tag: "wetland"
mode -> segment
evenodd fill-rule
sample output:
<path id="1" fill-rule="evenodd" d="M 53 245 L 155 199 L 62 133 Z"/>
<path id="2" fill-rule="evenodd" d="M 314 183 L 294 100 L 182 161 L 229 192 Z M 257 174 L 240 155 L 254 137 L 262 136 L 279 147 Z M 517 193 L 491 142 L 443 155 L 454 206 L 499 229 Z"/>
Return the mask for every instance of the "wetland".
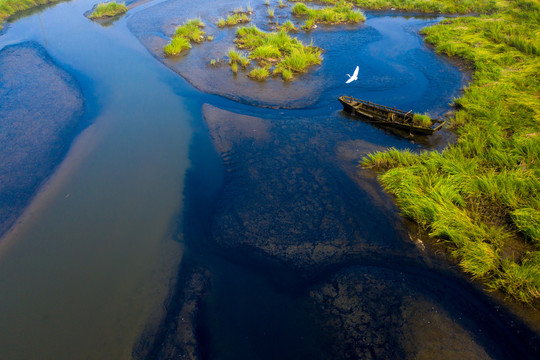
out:
<path id="1" fill-rule="evenodd" d="M 536 309 L 492 295 L 462 273 L 457 264 L 401 215 L 391 196 L 384 192 L 373 171 L 357 166 L 367 154 L 391 148 L 415 152 L 444 149 L 456 136 L 445 129 L 429 138 L 407 138 L 356 120 L 343 112 L 337 98 L 345 94 L 441 118 L 451 109 L 448 104 L 461 95 L 471 76 L 426 45 L 418 32 L 445 19 L 440 15 L 365 12 L 365 23 L 333 25 L 321 23 L 314 30 L 290 34 L 303 42 L 324 50 L 321 63 L 287 81 L 271 76 L 264 82 L 251 80 L 241 68 L 236 76 L 228 64 L 211 65 L 211 59 L 227 59 L 239 26 L 220 26 L 218 22 L 240 6 L 251 7 L 250 24 L 270 34 L 290 19 L 299 30 L 305 20 L 291 17 L 292 3 L 272 3 L 272 22 L 265 2 L 159 0 L 129 4 L 128 13 L 111 23 L 99 24 L 82 15 L 96 4 L 93 0 L 74 0 L 9 22 L 0 37 L 0 135 L 4 139 L 0 155 L 12 160 L 1 167 L 0 176 L 21 187 L 1 188 L 3 236 L 0 241 L 0 358 L 87 359 L 239 359 L 411 359 L 415 358 L 532 359 L 539 357 L 540 320 Z M 176 27 L 198 18 L 213 41 L 194 42 L 177 56 L 165 56 L 163 49 L 176 31 Z M 359 65 L 359 81 L 345 86 L 346 74 Z M 15 152 L 34 155 L 20 167 Z"/>

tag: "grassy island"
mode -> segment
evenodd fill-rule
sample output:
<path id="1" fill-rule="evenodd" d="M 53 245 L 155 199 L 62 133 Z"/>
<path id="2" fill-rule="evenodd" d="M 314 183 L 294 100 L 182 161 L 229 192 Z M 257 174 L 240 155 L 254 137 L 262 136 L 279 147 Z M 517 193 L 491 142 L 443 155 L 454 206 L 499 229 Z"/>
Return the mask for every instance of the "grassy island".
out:
<path id="1" fill-rule="evenodd" d="M 457 259 L 462 269 L 491 288 L 500 290 L 519 301 L 528 302 L 540 299 L 540 38 L 540 5 L 538 1 L 519 0 L 511 2 L 495 1 L 462 2 L 471 5 L 470 11 L 487 12 L 498 9 L 489 15 L 448 19 L 435 26 L 423 30 L 427 42 L 434 45 L 437 51 L 464 59 L 472 66 L 474 73 L 473 81 L 455 103 L 456 111 L 452 124 L 460 139 L 443 151 L 414 154 L 408 151 L 390 150 L 369 155 L 363 162 L 364 166 L 379 169 L 383 173 L 378 177 L 386 190 L 395 195 L 397 204 L 406 216 L 414 220 Z M 485 4 L 485 9 L 479 9 L 477 4 Z M 421 1 L 436 4 L 440 1 Z M 380 0 L 371 2 L 380 6 Z"/>
<path id="2" fill-rule="evenodd" d="M 26 10 L 42 5 L 50 4 L 55 3 L 61 0 L 0 0 L 0 29 L 4 28 L 3 27 L 3 22 L 11 16 L 18 12 Z"/>
<path id="3" fill-rule="evenodd" d="M 255 26 L 242 27 L 237 30 L 235 43 L 238 48 L 247 50 L 249 59 L 256 61 L 260 68 L 267 71 L 258 70 L 250 72 L 250 77 L 260 80 L 267 78 L 272 70 L 273 75 L 281 74 L 284 80 L 290 80 L 296 74 L 307 71 L 309 66 L 320 64 L 322 60 L 320 49 L 311 45 L 306 46 L 299 40 L 288 35 L 286 31 L 282 31 L 267 33 L 260 30 Z"/>
<path id="4" fill-rule="evenodd" d="M 365 17 L 363 13 L 353 9 L 353 4 L 343 0 L 338 2 L 333 6 L 320 9 L 314 9 L 310 8 L 301 2 L 295 4 L 292 9 L 292 14 L 301 17 L 308 17 L 303 27 L 305 29 L 309 29 L 313 28 L 315 24 L 320 23 L 332 24 L 349 23 L 357 23 L 365 21 Z"/>
<path id="5" fill-rule="evenodd" d="M 182 25 L 176 28 L 175 32 L 171 40 L 163 49 L 164 53 L 169 56 L 174 56 L 178 55 L 183 51 L 191 48 L 191 42 L 198 43 L 204 41 L 205 37 L 205 31 L 202 30 L 205 25 L 200 19 L 191 19 Z"/>
<path id="6" fill-rule="evenodd" d="M 128 9 L 124 3 L 118 3 L 114 2 L 103 3 L 99 3 L 94 10 L 89 16 L 90 19 L 98 19 L 116 16 L 126 13 Z"/>

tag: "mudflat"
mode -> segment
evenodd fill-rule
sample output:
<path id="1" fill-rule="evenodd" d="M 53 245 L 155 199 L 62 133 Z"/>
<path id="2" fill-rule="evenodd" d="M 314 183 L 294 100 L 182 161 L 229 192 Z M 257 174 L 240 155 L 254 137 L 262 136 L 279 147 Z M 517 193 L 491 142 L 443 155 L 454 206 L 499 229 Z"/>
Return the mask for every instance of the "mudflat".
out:
<path id="1" fill-rule="evenodd" d="M 18 45 L 5 47 L 0 53 L 0 96 L 1 100 L 0 105 L 0 236 L 10 228 L 41 184 L 45 182 L 68 149 L 84 111 L 84 100 L 77 82 L 71 75 L 57 65 L 38 43 L 27 42 Z"/>

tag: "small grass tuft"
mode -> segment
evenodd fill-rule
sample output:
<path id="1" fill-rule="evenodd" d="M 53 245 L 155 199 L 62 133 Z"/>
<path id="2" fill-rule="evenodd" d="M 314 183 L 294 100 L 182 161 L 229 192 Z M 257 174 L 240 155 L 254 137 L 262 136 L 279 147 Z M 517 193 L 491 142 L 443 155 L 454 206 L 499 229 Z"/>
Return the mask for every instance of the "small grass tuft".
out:
<path id="1" fill-rule="evenodd" d="M 265 68 L 262 68 L 259 67 L 255 68 L 250 72 L 248 76 L 253 79 L 255 79 L 261 81 L 266 80 L 270 75 L 269 70 Z"/>
<path id="2" fill-rule="evenodd" d="M 297 32 L 298 30 L 298 28 L 289 20 L 286 21 L 286 22 L 282 24 L 279 28 L 280 31 L 293 32 Z"/>
<path id="3" fill-rule="evenodd" d="M 417 126 L 428 127 L 429 127 L 432 125 L 432 121 L 429 115 L 425 114 L 414 114 L 413 117 L 413 124 Z"/>
<path id="4" fill-rule="evenodd" d="M 245 13 L 235 13 L 224 19 L 222 18 L 218 20 L 217 26 L 221 28 L 227 26 L 232 26 L 243 23 L 249 23 L 251 20 L 249 16 Z"/>
<path id="5" fill-rule="evenodd" d="M 175 37 L 171 39 L 171 40 L 163 49 L 165 54 L 169 56 L 174 56 L 178 55 L 183 51 L 191 48 L 191 45 L 188 39 L 183 37 Z"/>

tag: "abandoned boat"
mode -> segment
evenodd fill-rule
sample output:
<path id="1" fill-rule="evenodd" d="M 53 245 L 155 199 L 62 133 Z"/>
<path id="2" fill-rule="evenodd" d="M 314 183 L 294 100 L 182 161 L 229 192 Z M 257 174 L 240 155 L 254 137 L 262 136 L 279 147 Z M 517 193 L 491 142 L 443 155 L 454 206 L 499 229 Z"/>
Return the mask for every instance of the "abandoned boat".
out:
<path id="1" fill-rule="evenodd" d="M 362 100 L 354 98 L 350 96 L 340 96 L 339 100 L 343 106 L 345 111 L 354 115 L 361 117 L 374 124 L 398 129 L 407 131 L 411 134 L 426 135 L 430 135 L 441 128 L 447 121 L 431 120 L 430 125 L 422 124 L 416 120 L 412 110 L 408 112 Z"/>

